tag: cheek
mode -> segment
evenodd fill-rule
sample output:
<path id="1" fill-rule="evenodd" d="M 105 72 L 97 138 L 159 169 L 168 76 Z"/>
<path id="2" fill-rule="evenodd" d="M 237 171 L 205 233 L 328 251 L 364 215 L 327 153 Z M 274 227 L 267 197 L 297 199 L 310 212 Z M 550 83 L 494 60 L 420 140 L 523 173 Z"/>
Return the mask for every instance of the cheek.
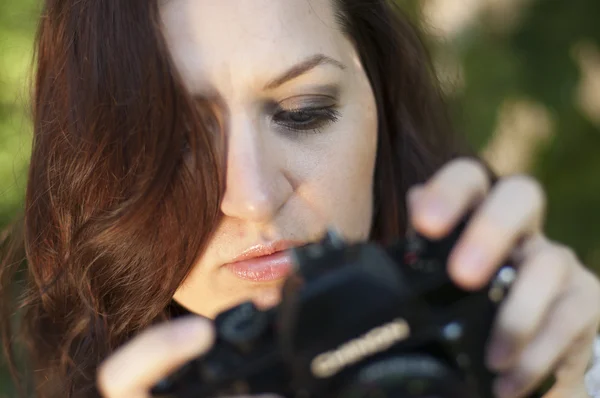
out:
<path id="1" fill-rule="evenodd" d="M 377 147 L 377 121 L 374 104 L 370 103 L 357 104 L 356 109 L 348 109 L 347 117 L 335 128 L 334 137 L 328 146 L 326 153 L 322 153 L 324 160 L 321 170 L 319 170 L 318 189 L 321 193 L 318 198 L 323 202 L 323 210 L 329 219 L 348 240 L 355 241 L 366 240 L 371 227 L 373 200 L 373 179 Z"/>

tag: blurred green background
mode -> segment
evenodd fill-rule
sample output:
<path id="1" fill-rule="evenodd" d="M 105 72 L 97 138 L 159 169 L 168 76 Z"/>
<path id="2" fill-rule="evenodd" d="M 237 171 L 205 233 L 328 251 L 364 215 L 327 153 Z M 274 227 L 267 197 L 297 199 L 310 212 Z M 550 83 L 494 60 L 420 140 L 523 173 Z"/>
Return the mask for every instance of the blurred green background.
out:
<path id="1" fill-rule="evenodd" d="M 574 248 L 584 262 L 596 271 L 600 272 L 600 23 L 600 0 L 398 0 L 424 24 L 439 75 L 460 129 L 501 174 L 532 173 L 546 186 L 549 199 L 547 231 L 551 238 L 561 241 Z M 26 181 L 25 176 L 31 141 L 28 103 L 30 74 L 32 63 L 32 42 L 39 12 L 39 2 L 31 0 L 1 0 L 0 5 L 0 233 L 21 209 Z M 13 397 L 7 378 L 0 373 L 0 396 Z"/>

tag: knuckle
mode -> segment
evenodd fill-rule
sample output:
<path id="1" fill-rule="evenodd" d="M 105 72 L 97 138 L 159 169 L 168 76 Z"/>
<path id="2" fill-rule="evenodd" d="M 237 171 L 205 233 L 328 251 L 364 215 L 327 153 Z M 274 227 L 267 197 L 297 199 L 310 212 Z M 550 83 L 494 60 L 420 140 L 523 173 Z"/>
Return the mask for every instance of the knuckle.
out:
<path id="1" fill-rule="evenodd" d="M 558 257 L 562 259 L 561 265 L 562 264 L 563 264 L 567 266 L 570 265 L 580 265 L 579 260 L 577 255 L 573 249 L 569 247 L 562 245 L 558 245 L 557 248 L 558 254 L 557 252 Z"/>
<path id="2" fill-rule="evenodd" d="M 475 159 L 471 158 L 460 158 L 455 160 L 453 166 L 454 172 L 460 175 L 468 175 L 470 176 L 479 183 L 489 185 L 489 180 L 488 171 L 483 164 Z"/>
<path id="3" fill-rule="evenodd" d="M 513 190 L 520 192 L 540 207 L 544 207 L 546 202 L 546 196 L 545 191 L 541 183 L 531 176 L 525 175 L 515 175 L 504 180 L 500 184 Z"/>
<path id="4" fill-rule="evenodd" d="M 520 376 L 519 378 L 523 384 L 528 385 L 533 381 L 541 380 L 545 375 L 544 363 L 545 359 L 540 355 L 536 355 L 533 353 L 529 353 L 529 355 L 524 355 L 519 362 L 517 366 Z"/>
<path id="5" fill-rule="evenodd" d="M 592 287 L 592 289 L 595 293 L 595 295 L 597 299 L 598 300 L 594 302 L 600 302 L 600 280 L 598 280 L 597 276 L 587 269 L 586 268 L 586 272 L 588 276 L 591 281 Z"/>
<path id="6" fill-rule="evenodd" d="M 557 270 L 568 269 L 572 264 L 577 262 L 576 256 L 572 249 L 565 246 L 556 244 L 549 247 L 542 251 L 541 256 L 547 266 Z"/>
<path id="7" fill-rule="evenodd" d="M 520 316 L 515 311 L 510 308 L 505 308 L 505 310 L 502 314 L 499 320 L 499 325 L 502 335 L 514 342 L 521 342 L 527 339 L 529 335 L 530 326 L 527 321 L 529 318 Z"/>
<path id="8" fill-rule="evenodd" d="M 455 168 L 459 168 L 469 170 L 474 170 L 483 169 L 482 163 L 473 158 L 467 157 L 462 157 L 455 159 L 452 163 L 453 167 Z"/>
<path id="9" fill-rule="evenodd" d="M 593 272 L 586 268 L 582 267 L 583 273 L 582 291 L 589 292 L 589 298 L 590 302 L 600 302 L 600 282 Z M 600 312 L 596 308 L 594 313 L 598 313 L 598 316 L 600 316 Z M 595 307 L 594 305 L 590 307 Z"/>
<path id="10" fill-rule="evenodd" d="M 541 261 L 548 270 L 549 271 L 554 271 L 560 274 L 564 277 L 563 281 L 567 285 L 574 283 L 578 284 L 583 282 L 578 281 L 578 276 L 582 270 L 584 275 L 587 270 L 580 261 L 578 256 L 575 251 L 571 248 L 562 244 L 554 243 L 543 249 L 540 254 Z M 593 279 L 593 274 L 590 274 Z"/>

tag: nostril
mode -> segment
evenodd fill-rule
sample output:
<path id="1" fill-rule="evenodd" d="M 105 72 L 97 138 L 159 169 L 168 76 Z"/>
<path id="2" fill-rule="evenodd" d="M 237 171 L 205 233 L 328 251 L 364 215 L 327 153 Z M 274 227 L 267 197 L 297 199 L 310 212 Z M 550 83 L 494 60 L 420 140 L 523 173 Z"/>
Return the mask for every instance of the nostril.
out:
<path id="1" fill-rule="evenodd" d="M 227 189 L 221 205 L 222 211 L 226 215 L 240 219 L 257 222 L 267 221 L 273 217 L 279 207 L 266 191 L 256 187 L 252 188 L 248 187 L 239 186 L 233 189 Z"/>

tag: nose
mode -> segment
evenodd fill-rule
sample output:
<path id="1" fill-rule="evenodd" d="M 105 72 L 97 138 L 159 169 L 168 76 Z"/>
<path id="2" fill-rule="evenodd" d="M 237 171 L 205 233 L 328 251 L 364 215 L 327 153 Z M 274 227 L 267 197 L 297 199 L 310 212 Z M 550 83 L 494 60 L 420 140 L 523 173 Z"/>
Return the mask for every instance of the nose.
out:
<path id="1" fill-rule="evenodd" d="M 265 128 L 261 129 L 260 122 L 247 117 L 238 116 L 238 121 L 231 121 L 227 145 L 227 164 L 226 187 L 220 210 L 227 216 L 247 221 L 259 223 L 266 223 L 273 219 L 289 198 L 293 191 L 292 183 L 286 178 L 285 165 L 285 159 L 281 159 L 275 140 Z"/>

